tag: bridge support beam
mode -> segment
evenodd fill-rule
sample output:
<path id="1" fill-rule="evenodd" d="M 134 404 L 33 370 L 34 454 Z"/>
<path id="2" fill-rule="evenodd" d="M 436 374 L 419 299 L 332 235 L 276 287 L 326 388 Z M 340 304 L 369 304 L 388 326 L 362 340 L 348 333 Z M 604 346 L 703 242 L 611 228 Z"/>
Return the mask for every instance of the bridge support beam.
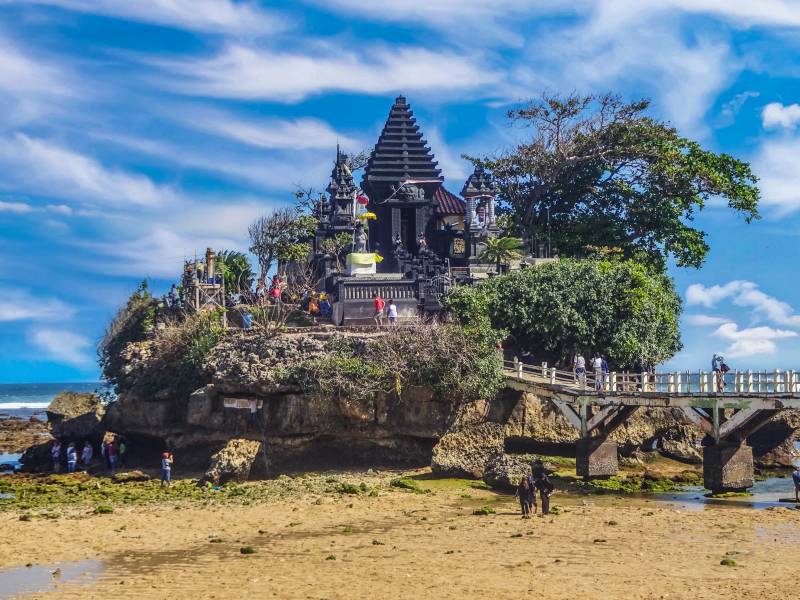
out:
<path id="1" fill-rule="evenodd" d="M 752 448 L 743 443 L 733 442 L 722 442 L 718 444 L 703 447 L 703 465 L 704 487 L 715 493 L 744 491 L 754 485 L 754 469 Z"/>
<path id="2" fill-rule="evenodd" d="M 616 475 L 619 469 L 617 443 L 598 437 L 586 437 L 578 440 L 576 444 L 576 474 L 585 479 L 606 478 Z"/>

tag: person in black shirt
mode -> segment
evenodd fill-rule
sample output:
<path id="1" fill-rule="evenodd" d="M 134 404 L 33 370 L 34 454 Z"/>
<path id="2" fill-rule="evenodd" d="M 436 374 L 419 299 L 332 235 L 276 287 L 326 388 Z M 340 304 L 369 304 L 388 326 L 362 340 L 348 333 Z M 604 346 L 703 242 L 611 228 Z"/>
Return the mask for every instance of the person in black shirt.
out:
<path id="1" fill-rule="evenodd" d="M 539 474 L 534 483 L 535 490 L 538 490 L 540 494 L 542 507 L 542 514 L 549 514 L 549 498 L 554 490 L 554 486 L 546 474 L 542 472 Z"/>
<path id="2" fill-rule="evenodd" d="M 520 481 L 515 494 L 519 499 L 522 513 L 522 518 L 530 518 L 531 506 L 535 501 L 535 491 L 531 485 L 528 477 L 523 477 Z"/>

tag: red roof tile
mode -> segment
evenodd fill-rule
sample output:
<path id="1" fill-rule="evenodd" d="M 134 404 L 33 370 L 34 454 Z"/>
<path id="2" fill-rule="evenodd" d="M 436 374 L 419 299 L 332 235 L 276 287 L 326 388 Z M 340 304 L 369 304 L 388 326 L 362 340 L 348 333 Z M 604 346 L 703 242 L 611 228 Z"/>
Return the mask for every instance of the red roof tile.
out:
<path id="1" fill-rule="evenodd" d="M 436 215 L 464 215 L 466 212 L 466 205 L 464 200 L 440 186 L 434 191 L 434 199 L 438 201 L 438 206 L 436 210 Z"/>

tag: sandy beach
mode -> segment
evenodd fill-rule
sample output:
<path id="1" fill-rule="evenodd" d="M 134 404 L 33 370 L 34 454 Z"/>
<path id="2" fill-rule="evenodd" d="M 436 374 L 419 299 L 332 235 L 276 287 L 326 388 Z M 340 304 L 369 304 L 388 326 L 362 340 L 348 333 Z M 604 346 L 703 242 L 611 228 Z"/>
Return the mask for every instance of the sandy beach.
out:
<path id="1" fill-rule="evenodd" d="M 115 507 L 113 514 L 95 514 L 89 505 L 64 506 L 55 517 L 20 520 L 20 510 L 0 512 L 0 569 L 96 560 L 95 573 L 64 581 L 43 591 L 12 597 L 37 598 L 396 598 L 510 598 L 528 594 L 547 599 L 594 598 L 737 598 L 782 599 L 796 596 L 796 570 L 800 560 L 800 511 L 781 507 L 764 510 L 710 507 L 693 511 L 657 502 L 609 496 L 553 496 L 559 514 L 522 521 L 513 497 L 475 488 L 463 480 L 419 481 L 428 493 L 412 493 L 388 485 L 395 473 L 326 477 L 329 490 L 334 479 L 364 483 L 365 493 L 325 493 L 319 475 L 270 483 L 290 490 L 262 500 L 218 503 L 167 501 L 161 504 Z M 490 506 L 495 514 L 474 515 L 475 509 Z M 723 559 L 735 561 L 735 566 L 720 565 Z M 241 554 L 245 546 L 253 547 L 253 554 Z"/>

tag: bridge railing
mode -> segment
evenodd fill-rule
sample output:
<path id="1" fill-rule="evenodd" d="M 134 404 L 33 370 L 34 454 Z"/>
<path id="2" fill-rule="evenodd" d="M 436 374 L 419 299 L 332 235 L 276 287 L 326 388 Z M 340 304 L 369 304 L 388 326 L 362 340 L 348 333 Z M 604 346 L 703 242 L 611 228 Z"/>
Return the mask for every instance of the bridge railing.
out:
<path id="1" fill-rule="evenodd" d="M 591 370 L 579 375 L 571 371 L 565 371 L 550 367 L 545 362 L 539 365 L 527 364 L 516 359 L 512 361 L 504 361 L 504 369 L 512 372 L 521 380 L 531 376 L 554 385 L 560 385 L 582 389 L 602 391 L 607 393 L 652 392 L 671 394 L 733 393 L 737 394 L 750 393 L 800 393 L 800 372 L 792 370 L 732 371 L 725 373 L 717 371 L 685 371 L 646 373 L 610 372 L 597 377 Z"/>

